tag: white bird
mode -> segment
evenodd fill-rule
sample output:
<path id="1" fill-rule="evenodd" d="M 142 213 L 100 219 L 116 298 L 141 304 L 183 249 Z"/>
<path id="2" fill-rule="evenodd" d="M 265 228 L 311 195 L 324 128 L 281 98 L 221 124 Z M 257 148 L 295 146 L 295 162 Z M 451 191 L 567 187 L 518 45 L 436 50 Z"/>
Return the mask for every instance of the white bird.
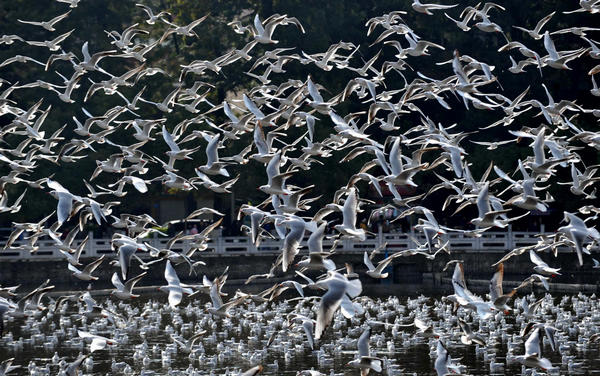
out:
<path id="1" fill-rule="evenodd" d="M 283 272 L 287 271 L 288 267 L 292 264 L 295 257 L 299 252 L 300 244 L 304 236 L 306 225 L 303 219 L 296 217 L 289 217 L 278 223 L 276 223 L 276 226 L 285 226 L 290 229 L 289 233 L 285 236 L 281 255 L 282 268 Z"/>
<path id="2" fill-rule="evenodd" d="M 74 266 L 70 263 L 67 264 L 68 268 L 73 274 L 76 278 L 86 281 L 91 281 L 98 280 L 98 277 L 91 275 L 99 265 L 104 261 L 105 255 L 104 255 L 99 258 L 86 265 L 83 270 L 80 270 Z"/>
<path id="3" fill-rule="evenodd" d="M 105 349 L 107 345 L 112 345 L 117 343 L 112 339 L 107 338 L 102 336 L 92 334 L 88 332 L 82 330 L 78 330 L 78 336 L 86 340 L 91 340 L 90 349 L 90 353 L 100 350 Z"/>
<path id="4" fill-rule="evenodd" d="M 460 327 L 463 332 L 463 335 L 461 335 L 461 342 L 466 345 L 469 345 L 473 343 L 479 344 L 481 346 L 485 346 L 486 342 L 483 337 L 473 332 L 471 326 L 466 322 L 460 318 L 458 318 L 458 322 Z"/>
<path id="5" fill-rule="evenodd" d="M 221 278 L 217 278 L 211 286 L 210 291 L 210 298 L 212 303 L 212 307 L 208 308 L 208 312 L 215 316 L 226 317 L 231 317 L 228 312 L 232 308 L 236 305 L 240 304 L 245 298 L 244 297 L 236 299 L 233 299 L 224 304 L 221 298 L 220 287 L 224 282 Z"/>
<path id="6" fill-rule="evenodd" d="M 228 177 L 230 176 L 228 171 L 224 167 L 228 164 L 219 161 L 218 151 L 220 134 L 214 135 L 216 136 L 211 136 L 205 132 L 202 132 L 202 135 L 208 143 L 206 149 L 206 153 L 207 159 L 206 164 L 198 167 L 197 169 L 206 174 L 211 175 L 220 175 Z"/>
<path id="7" fill-rule="evenodd" d="M 499 220 L 497 217 L 508 212 L 510 210 L 494 210 L 493 212 L 490 204 L 489 191 L 489 182 L 486 182 L 479 192 L 477 197 L 477 201 L 478 217 L 470 221 L 475 225 L 482 228 L 490 227 L 500 227 L 502 228 L 507 226 L 506 220 Z"/>
<path id="8" fill-rule="evenodd" d="M 544 17 L 539 21 L 538 22 L 533 30 L 525 29 L 527 28 L 516 26 L 512 26 L 515 28 L 525 32 L 526 33 L 532 38 L 536 40 L 538 40 L 544 38 L 544 34 L 540 34 L 541 29 L 542 29 L 547 22 L 551 19 L 556 12 L 553 12 L 548 15 Z"/>
<path id="9" fill-rule="evenodd" d="M 119 265 L 121 269 L 121 276 L 123 280 L 127 280 L 128 276 L 128 272 L 130 267 L 132 255 L 138 250 L 142 251 L 145 247 L 140 246 L 136 243 L 127 243 L 119 246 L 117 253 L 118 253 Z"/>
<path id="10" fill-rule="evenodd" d="M 557 69 L 572 70 L 572 68 L 568 67 L 567 64 L 570 61 L 580 56 L 584 53 L 585 49 L 576 50 L 576 51 L 568 53 L 560 54 L 557 51 L 553 41 L 550 36 L 548 31 L 546 31 L 543 36 L 544 40 L 544 46 L 548 53 L 548 55 L 542 59 L 542 62 L 553 68 Z"/>
<path id="11" fill-rule="evenodd" d="M 84 360 L 88 357 L 88 355 L 80 354 L 76 360 L 68 364 L 68 365 L 65 370 L 65 374 L 68 376 L 79 376 L 79 369 Z M 75 4 L 80 0 L 58 0 L 56 1 L 63 2 L 74 2 Z"/>
<path id="12" fill-rule="evenodd" d="M 583 265 L 583 258 L 582 253 L 590 254 L 590 251 L 585 247 L 583 245 L 587 238 L 600 243 L 600 233 L 594 228 L 588 228 L 583 220 L 571 213 L 565 211 L 564 216 L 565 220 L 568 220 L 569 225 L 560 227 L 557 231 L 564 234 L 573 242 L 578 258 L 580 267 Z"/>
<path id="13" fill-rule="evenodd" d="M 262 372 L 263 371 L 263 367 L 262 365 L 258 365 L 238 374 L 237 376 L 254 376 Z"/>
<path id="14" fill-rule="evenodd" d="M 300 322 L 305 333 L 307 337 L 307 340 L 311 349 L 314 349 L 314 326 L 316 321 L 305 316 L 298 314 L 293 313 L 288 316 L 288 322 L 293 321 L 294 323 L 299 321 Z"/>
<path id="15" fill-rule="evenodd" d="M 376 372 L 381 372 L 383 360 L 380 358 L 371 356 L 370 351 L 369 345 L 370 333 L 370 329 L 368 326 L 363 332 L 359 338 L 357 342 L 358 352 L 358 358 L 348 362 L 348 365 L 360 369 L 361 376 L 366 376 L 371 369 Z"/>
<path id="16" fill-rule="evenodd" d="M 378 263 L 377 267 L 374 266 L 369 257 L 367 252 L 365 250 L 364 254 L 363 259 L 364 264 L 366 265 L 368 269 L 365 273 L 369 276 L 376 279 L 383 279 L 388 277 L 388 273 L 383 273 L 383 270 L 386 269 L 391 262 L 396 257 L 390 256 L 383 260 Z"/>
<path id="17" fill-rule="evenodd" d="M 268 181 L 266 185 L 259 186 L 259 190 L 271 195 L 290 195 L 292 192 L 285 187 L 285 181 L 293 175 L 293 171 L 289 171 L 285 173 L 280 173 L 280 166 L 282 158 L 281 152 L 275 154 L 268 163 L 266 169 Z"/>
<path id="18" fill-rule="evenodd" d="M 514 359 L 528 367 L 540 368 L 545 371 L 552 368 L 552 363 L 546 358 L 542 358 L 541 352 L 540 341 L 540 329 L 536 328 L 530 335 L 525 344 L 525 354 L 516 356 Z"/>
<path id="19" fill-rule="evenodd" d="M 192 349 L 196 342 L 198 342 L 206 332 L 207 331 L 203 330 L 197 333 L 196 333 L 189 338 L 184 342 L 176 338 L 171 334 L 171 339 L 186 353 L 191 353 Z"/>
<path id="20" fill-rule="evenodd" d="M 175 270 L 171 264 L 170 260 L 166 260 L 164 276 L 167 281 L 168 285 L 166 286 L 161 286 L 160 290 L 168 293 L 168 298 L 169 306 L 173 309 L 177 307 L 181 302 L 183 298 L 183 293 L 192 294 L 193 292 L 190 288 L 182 286 Z"/>
<path id="21" fill-rule="evenodd" d="M 326 258 L 330 253 L 321 252 L 323 253 L 316 252 L 310 252 L 308 256 L 294 265 L 297 267 L 302 268 L 302 270 L 306 269 L 313 270 L 335 270 L 336 268 L 335 263 L 331 260 Z"/>
<path id="22" fill-rule="evenodd" d="M 538 256 L 535 250 L 531 249 L 529 253 L 531 262 L 535 264 L 534 270 L 540 274 L 553 277 L 560 274 L 559 272 L 561 268 L 552 268 Z"/>
<path id="23" fill-rule="evenodd" d="M 122 300 L 127 300 L 138 297 L 141 295 L 136 295 L 132 292 L 135 285 L 137 283 L 148 273 L 144 272 L 137 276 L 133 277 L 125 282 L 125 284 L 122 283 L 118 276 L 117 272 L 114 272 L 111 279 L 112 284 L 115 286 L 116 290 L 111 291 L 111 294 Z"/>
<path id="24" fill-rule="evenodd" d="M 336 225 L 334 228 L 344 235 L 362 241 L 366 240 L 366 235 L 365 230 L 356 228 L 356 217 L 358 205 L 358 201 L 356 195 L 356 188 L 351 187 L 349 191 L 350 191 L 344 203 L 342 211 L 343 213 L 343 223 L 340 225 Z"/>
<path id="25" fill-rule="evenodd" d="M 151 25 L 155 24 L 157 20 L 159 20 L 164 21 L 163 17 L 167 16 L 171 16 L 171 14 L 170 13 L 166 11 L 162 11 L 157 14 L 154 14 L 152 9 L 145 5 L 136 3 L 135 5 L 138 7 L 142 8 L 147 14 L 149 18 L 145 22 Z"/>
<path id="26" fill-rule="evenodd" d="M 286 25 L 289 23 L 293 23 L 304 33 L 304 29 L 297 19 L 293 17 L 288 17 L 285 15 L 274 15 L 265 20 L 266 23 L 264 27 L 260 19 L 258 14 L 256 14 L 254 20 L 254 36 L 255 40 L 262 44 L 274 44 L 279 42 L 272 39 L 272 35 L 275 29 L 279 25 Z"/>
<path id="27" fill-rule="evenodd" d="M 71 10 L 70 10 L 65 13 L 55 17 L 48 21 L 43 21 L 39 22 L 33 21 L 25 21 L 18 19 L 17 21 L 21 23 L 33 25 L 38 26 L 40 26 L 49 31 L 55 31 L 54 25 L 64 19 L 70 14 Z"/>
<path id="28" fill-rule="evenodd" d="M 362 285 L 359 279 L 349 280 L 344 276 L 336 272 L 329 271 L 327 278 L 316 282 L 316 285 L 327 289 L 327 293 L 322 296 L 317 312 L 317 316 L 314 336 L 315 340 L 319 340 L 326 328 L 330 325 L 336 311 L 342 305 L 346 307 L 345 309 L 354 309 L 351 299 L 359 295 L 362 291 Z"/>
<path id="29" fill-rule="evenodd" d="M 415 11 L 429 15 L 433 15 L 432 10 L 437 10 L 450 9 L 455 7 L 459 4 L 448 5 L 434 4 L 424 4 L 422 3 L 418 0 L 413 0 L 412 7 Z"/>

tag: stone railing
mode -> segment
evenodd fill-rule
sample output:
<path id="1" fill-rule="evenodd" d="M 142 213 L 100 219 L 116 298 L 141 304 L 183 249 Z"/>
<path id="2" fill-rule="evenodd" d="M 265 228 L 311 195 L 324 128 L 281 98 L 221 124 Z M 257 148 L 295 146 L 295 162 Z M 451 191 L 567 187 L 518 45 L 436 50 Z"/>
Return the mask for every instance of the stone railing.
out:
<path id="1" fill-rule="evenodd" d="M 512 249 L 537 243 L 539 232 L 525 232 L 508 231 L 504 232 L 484 232 L 481 237 L 471 237 L 457 233 L 442 234 L 442 242 L 449 242 L 450 249 L 471 252 L 507 251 Z M 426 242 L 423 235 L 419 233 L 380 233 L 375 236 L 369 236 L 365 241 L 360 242 L 349 239 L 341 239 L 338 243 L 336 252 L 347 253 L 360 252 L 373 249 L 387 242 L 386 253 L 392 253 L 417 247 L 416 241 L 422 244 Z M 246 236 L 234 237 L 227 237 L 215 236 L 208 244 L 208 248 L 205 252 L 221 254 L 279 254 L 283 240 L 270 240 L 262 241 L 258 247 L 254 246 Z M 0 251 L 0 259 L 7 260 L 37 260 L 60 259 L 64 257 L 51 239 L 40 239 L 37 244 L 40 248 L 34 253 L 16 248 L 20 245 L 20 241 L 15 242 L 12 248 Z M 109 237 L 97 239 L 90 234 L 88 242 L 82 253 L 82 257 L 98 257 L 104 254 L 114 254 Z M 155 237 L 141 240 L 159 249 L 165 248 L 169 238 Z M 184 251 L 190 249 L 190 244 L 185 241 L 178 241 L 172 247 L 172 251 Z M 330 249 L 334 241 L 326 238 L 323 242 L 324 250 Z M 74 240 L 75 246 L 79 244 L 82 240 Z M 304 238 L 303 246 L 308 238 Z M 140 253 L 141 258 L 145 255 Z"/>

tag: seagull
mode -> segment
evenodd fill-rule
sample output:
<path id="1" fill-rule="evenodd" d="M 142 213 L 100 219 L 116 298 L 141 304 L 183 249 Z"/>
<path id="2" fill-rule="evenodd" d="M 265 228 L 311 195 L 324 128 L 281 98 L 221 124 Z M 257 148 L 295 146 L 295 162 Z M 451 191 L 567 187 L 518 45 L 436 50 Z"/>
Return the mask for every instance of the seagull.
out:
<path id="1" fill-rule="evenodd" d="M 410 165 L 404 166 L 402 160 L 403 156 L 402 156 L 400 147 L 401 137 L 395 137 L 389 156 L 391 172 L 388 176 L 384 177 L 384 181 L 398 185 L 407 185 L 415 187 L 418 185 L 411 179 L 416 173 L 423 170 L 430 165 L 427 163 L 420 163 L 421 156 L 424 151 L 414 153 Z"/>
<path id="2" fill-rule="evenodd" d="M 57 37 L 51 40 L 47 41 L 26 41 L 27 44 L 34 46 L 42 47 L 46 47 L 49 51 L 57 51 L 61 48 L 60 43 L 70 36 L 75 29 L 72 30 Z"/>
<path id="3" fill-rule="evenodd" d="M 413 2 L 411 5 L 414 10 L 420 13 L 423 13 L 429 15 L 433 15 L 432 10 L 437 10 L 450 9 L 455 7 L 459 4 L 448 5 L 432 4 L 424 4 L 422 3 L 418 0 L 413 0 Z"/>
<path id="4" fill-rule="evenodd" d="M 366 240 L 366 234 L 364 230 L 356 228 L 356 213 L 358 206 L 358 201 L 356 195 L 356 188 L 352 187 L 349 191 L 350 191 L 343 206 L 343 223 L 340 225 L 335 225 L 335 229 L 344 235 L 362 241 Z"/>
<path id="5" fill-rule="evenodd" d="M 169 147 L 170 151 L 165 152 L 169 158 L 168 166 L 172 169 L 176 160 L 185 160 L 183 159 L 191 160 L 190 155 L 199 149 L 198 147 L 191 149 L 184 149 L 183 151 L 175 141 L 171 133 L 167 129 L 165 124 L 163 124 L 162 129 L 162 135 L 165 142 Z"/>
<path id="6" fill-rule="evenodd" d="M 136 283 L 140 281 L 148 272 L 144 272 L 137 276 L 133 277 L 125 282 L 125 284 L 122 283 L 118 276 L 117 272 L 112 274 L 111 283 L 115 286 L 116 290 L 111 291 L 111 294 L 122 300 L 127 300 L 139 297 L 139 295 L 133 295 L 132 291 Z"/>
<path id="7" fill-rule="evenodd" d="M 238 376 L 253 376 L 258 374 L 262 372 L 263 371 L 263 367 L 262 365 L 258 365 L 256 366 L 251 368 L 245 371 L 238 374 Z"/>
<path id="8" fill-rule="evenodd" d="M 88 355 L 80 354 L 76 360 L 68 364 L 68 365 L 65 370 L 65 374 L 68 376 L 78 376 L 79 374 L 79 369 L 84 360 L 88 357 Z M 66 1 L 73 2 L 71 1 L 79 2 L 79 0 L 56 0 L 62 2 L 68 2 Z"/>
<path id="9" fill-rule="evenodd" d="M 370 333 L 370 329 L 368 326 L 363 332 L 359 338 L 357 342 L 358 352 L 358 358 L 351 361 L 346 364 L 356 368 L 359 368 L 361 372 L 361 376 L 366 376 L 371 369 L 376 372 L 381 372 L 383 360 L 380 358 L 374 357 L 370 355 L 369 342 Z"/>
<path id="10" fill-rule="evenodd" d="M 71 13 L 71 9 L 65 13 L 55 17 L 48 21 L 37 22 L 35 21 L 25 21 L 18 19 L 17 20 L 18 22 L 31 25 L 40 26 L 49 31 L 55 31 L 54 25 L 67 17 Z"/>
<path id="11" fill-rule="evenodd" d="M 174 33 L 185 36 L 190 36 L 188 37 L 194 36 L 199 37 L 193 29 L 205 20 L 210 15 L 208 14 L 193 21 L 189 24 L 185 26 L 179 26 L 172 23 L 164 19 L 160 19 L 165 23 L 173 27 L 166 30 L 161 38 L 159 43 L 163 43 L 166 38 L 170 35 Z"/>
<path id="12" fill-rule="evenodd" d="M 489 186 L 489 182 L 486 182 L 485 184 L 478 194 L 477 200 L 478 216 L 477 218 L 470 220 L 474 225 L 485 228 L 488 227 L 500 227 L 502 228 L 507 226 L 506 220 L 500 220 L 496 218 L 500 215 L 505 214 L 511 210 L 496 210 L 492 211 L 490 204 L 489 193 L 488 194 Z"/>
<path id="13" fill-rule="evenodd" d="M 596 242 L 600 242 L 600 233 L 594 228 L 588 228 L 583 220 L 571 213 L 565 211 L 564 218 L 570 223 L 566 226 L 560 227 L 557 231 L 567 236 L 574 244 L 577 254 L 580 266 L 583 266 L 583 258 L 582 253 L 584 252 L 590 254 L 589 250 L 582 245 L 589 238 Z"/>
<path id="14" fill-rule="evenodd" d="M 550 36 L 548 31 L 546 31 L 543 36 L 544 40 L 544 46 L 548 53 L 548 55 L 541 60 L 551 67 L 556 69 L 571 70 L 573 69 L 569 67 L 565 64 L 579 57 L 585 52 L 585 49 L 581 49 L 570 53 L 563 53 L 562 55 L 558 53 L 554 44 Z"/>
<path id="15" fill-rule="evenodd" d="M 283 273 L 287 271 L 288 267 L 292 264 L 295 257 L 299 252 L 300 244 L 304 236 L 306 225 L 303 219 L 296 217 L 289 217 L 278 223 L 276 223 L 276 226 L 285 226 L 290 229 L 289 233 L 285 237 L 281 252 L 282 258 L 281 260 Z"/>
<path id="16" fill-rule="evenodd" d="M 300 322 L 305 333 L 307 337 L 307 340 L 311 349 L 314 349 L 314 339 L 313 335 L 314 331 L 314 326 L 316 321 L 305 316 L 299 314 L 291 313 L 288 317 L 288 323 L 292 322 L 290 327 L 299 321 Z"/>
<path id="17" fill-rule="evenodd" d="M 538 256 L 535 250 L 531 249 L 529 252 L 530 256 L 530 260 L 535 264 L 534 270 L 540 274 L 553 277 L 561 274 L 559 272 L 561 268 L 552 268 Z"/>
<path id="18" fill-rule="evenodd" d="M 208 143 L 206 150 L 207 160 L 206 164 L 197 168 L 197 169 L 205 174 L 212 175 L 221 175 L 226 177 L 230 176 L 228 171 L 225 169 L 226 163 L 222 162 L 219 162 L 218 150 L 220 133 L 212 137 L 205 132 L 201 134 Z"/>
<path id="19" fill-rule="evenodd" d="M 203 330 L 201 331 L 196 333 L 190 337 L 184 342 L 176 338 L 171 333 L 171 339 L 186 353 L 191 353 L 192 349 L 196 342 L 198 342 L 206 332 L 207 331 Z"/>
<path id="20" fill-rule="evenodd" d="M 136 3 L 135 5 L 138 7 L 142 8 L 147 14 L 149 18 L 145 22 L 151 25 L 154 25 L 158 19 L 159 20 L 164 21 L 164 16 L 170 17 L 171 15 L 170 13 L 166 11 L 162 11 L 155 15 L 150 7 L 147 6 L 142 4 Z"/>
<path id="21" fill-rule="evenodd" d="M 169 306 L 174 310 L 181 302 L 183 297 L 183 293 L 190 294 L 193 292 L 190 288 L 182 286 L 178 277 L 175 270 L 171 264 L 170 260 L 166 260 L 164 276 L 167 281 L 168 285 L 166 286 L 162 286 L 159 288 L 160 290 L 168 293 L 168 298 Z"/>
<path id="22" fill-rule="evenodd" d="M 294 265 L 304 270 L 308 269 L 311 270 L 335 270 L 336 268 L 335 263 L 331 260 L 325 257 L 331 254 L 323 252 L 310 252 L 308 256 Z"/>
<path id="23" fill-rule="evenodd" d="M 473 333 L 471 328 L 469 324 L 460 318 L 458 318 L 458 322 L 460 327 L 463 332 L 463 335 L 461 335 L 461 343 L 468 345 L 475 343 L 481 346 L 486 346 L 486 342 L 484 338 L 477 334 Z"/>
<path id="24" fill-rule="evenodd" d="M 395 258 L 394 255 L 390 256 L 383 260 L 378 263 L 377 267 L 374 266 L 369 257 L 367 252 L 365 250 L 364 254 L 363 261 L 367 268 L 366 274 L 371 277 L 377 279 L 383 279 L 388 277 L 388 273 L 382 273 L 384 269 L 386 269 L 391 262 Z"/>
<path id="25" fill-rule="evenodd" d="M 459 374 L 461 373 L 458 368 L 453 363 L 447 348 L 444 342 L 440 339 L 438 339 L 436 351 L 437 356 L 434 365 L 436 371 L 438 376 L 442 376 L 454 373 Z"/>
<path id="26" fill-rule="evenodd" d="M 316 285 L 327 289 L 327 293 L 322 297 L 317 311 L 317 315 L 314 338 L 319 341 L 325 329 L 330 325 L 335 313 L 340 305 L 348 307 L 353 305 L 350 299 L 359 295 L 362 291 L 362 285 L 359 279 L 349 280 L 344 276 L 334 271 L 329 271 L 327 278 L 316 282 Z"/>
<path id="27" fill-rule="evenodd" d="M 129 268 L 131 263 L 131 259 L 135 252 L 139 250 L 140 251 L 144 250 L 145 247 L 141 247 L 136 243 L 131 244 L 124 244 L 119 247 L 117 253 L 118 253 L 119 265 L 121 269 L 121 276 L 123 280 L 127 280 Z"/>
<path id="28" fill-rule="evenodd" d="M 83 270 L 80 270 L 74 266 L 70 263 L 68 263 L 68 268 L 73 274 L 76 278 L 86 281 L 93 281 L 98 280 L 98 277 L 91 275 L 98 266 L 104 261 L 105 255 L 104 255 L 99 258 L 86 265 Z"/>
<path id="29" fill-rule="evenodd" d="M 503 294 L 503 286 L 502 288 L 503 281 L 504 267 L 503 263 L 497 264 L 497 269 L 492 278 L 489 285 L 490 295 L 490 299 L 493 306 L 496 310 L 504 312 L 507 315 L 511 309 L 511 308 L 507 306 L 507 302 L 514 296 L 518 289 L 514 289 L 510 292 L 506 294 Z"/>
<path id="30" fill-rule="evenodd" d="M 230 318 L 228 311 L 235 306 L 241 303 L 245 298 L 233 299 L 224 304 L 221 299 L 220 286 L 224 281 L 222 283 L 220 278 L 217 278 L 213 283 L 210 289 L 210 298 L 212 303 L 212 307 L 208 308 L 208 312 L 215 316 L 225 317 Z"/>
<path id="31" fill-rule="evenodd" d="M 289 177 L 293 176 L 293 171 L 289 171 L 285 173 L 280 173 L 280 167 L 282 156 L 281 152 L 279 152 L 269 161 L 266 168 L 268 183 L 259 187 L 262 192 L 272 195 L 290 195 L 292 192 L 285 187 L 285 182 Z"/>
<path id="32" fill-rule="evenodd" d="M 256 14 L 254 18 L 254 36 L 255 40 L 262 44 L 275 44 L 279 42 L 272 39 L 272 35 L 275 29 L 279 25 L 286 25 L 289 23 L 293 23 L 299 28 L 302 33 L 305 33 L 304 28 L 296 18 L 285 15 L 281 16 L 276 14 L 268 18 L 265 22 L 264 27 L 258 14 Z"/>
<path id="33" fill-rule="evenodd" d="M 558 347 L 555 334 L 559 330 L 554 327 L 544 323 L 534 322 L 529 322 L 520 332 L 521 337 L 525 337 L 532 329 L 544 329 L 544 334 L 547 338 L 548 341 L 551 347 L 554 352 Z"/>
<path id="34" fill-rule="evenodd" d="M 544 38 L 544 34 L 540 34 L 541 29 L 542 29 L 547 22 L 554 16 L 556 12 L 555 11 L 551 13 L 544 17 L 538 22 L 533 30 L 525 29 L 527 28 L 516 26 L 512 26 L 515 28 L 525 32 L 526 33 L 532 38 L 536 40 L 538 40 Z"/>
<path id="35" fill-rule="evenodd" d="M 541 358 L 540 337 L 540 328 L 536 328 L 529 336 L 525 344 L 525 354 L 521 355 L 515 356 L 515 360 L 521 363 L 527 367 L 531 367 L 540 368 L 545 371 L 552 368 L 552 363 L 546 358 Z"/>
<path id="36" fill-rule="evenodd" d="M 90 354 L 96 351 L 105 349 L 107 345 L 112 345 L 117 343 L 114 340 L 101 336 L 90 333 L 82 330 L 78 330 L 78 335 L 85 340 L 91 340 L 90 349 Z"/>
<path id="37" fill-rule="evenodd" d="M 11 372 L 21 367 L 21 365 L 12 366 L 12 362 L 14 361 L 14 358 L 9 358 L 5 360 L 3 360 L 0 364 L 0 375 L 6 375 Z"/>

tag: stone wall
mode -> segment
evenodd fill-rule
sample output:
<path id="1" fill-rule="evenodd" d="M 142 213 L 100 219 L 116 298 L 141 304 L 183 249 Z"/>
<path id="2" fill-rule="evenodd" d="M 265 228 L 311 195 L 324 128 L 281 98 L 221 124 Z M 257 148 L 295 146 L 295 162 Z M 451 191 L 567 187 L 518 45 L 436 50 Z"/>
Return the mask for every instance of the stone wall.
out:
<path id="1" fill-rule="evenodd" d="M 383 280 L 375 280 L 366 276 L 362 253 L 339 253 L 331 257 L 340 268 L 348 261 L 360 275 L 365 287 L 365 291 L 377 295 L 400 293 L 432 293 L 445 294 L 452 290 L 451 284 L 447 281 L 452 277 L 453 267 L 445 272 L 441 271 L 449 259 L 463 259 L 465 266 L 465 273 L 467 280 L 478 280 L 489 281 L 495 270 L 491 265 L 501 258 L 504 253 L 498 252 L 465 252 L 455 251 L 450 255 L 440 254 L 435 260 L 428 260 L 420 255 L 399 258 L 394 261 L 389 271 L 390 276 Z M 182 282 L 192 284 L 201 283 L 203 274 L 212 279 L 221 274 L 229 265 L 229 273 L 228 283 L 243 288 L 243 283 L 250 275 L 267 273 L 275 259 L 274 255 L 234 255 L 207 253 L 199 253 L 195 257 L 208 265 L 196 267 L 197 274 L 189 275 L 189 267 L 186 263 L 174 266 Z M 59 291 L 88 289 L 89 283 L 74 278 L 68 269 L 66 261 L 4 261 L 0 265 L 0 282 L 2 286 L 23 285 L 19 291 L 23 292 L 40 284 L 49 278 Z M 553 278 L 551 282 L 563 284 L 597 285 L 600 280 L 600 269 L 593 269 L 590 257 L 586 255 L 584 267 L 579 267 L 576 255 L 572 253 L 560 253 L 556 259 L 550 254 L 541 254 L 542 258 L 551 266 L 560 266 L 562 275 Z M 505 281 L 514 281 L 519 282 L 534 272 L 528 253 L 510 259 L 505 264 Z M 108 257 L 93 274 L 100 278 L 91 285 L 94 290 L 113 288 L 110 280 L 113 272 L 121 272 L 118 268 L 111 266 Z M 153 286 L 165 284 L 163 263 L 154 265 L 138 286 Z M 276 276 L 278 280 L 296 277 L 293 268 L 285 274 L 279 270 Z M 134 260 L 130 276 L 143 272 Z M 315 271 L 307 271 L 308 277 L 315 278 L 322 273 Z M 483 286 L 475 286 L 469 288 L 488 290 L 484 282 Z M 377 255 L 373 263 L 383 259 L 385 255 Z M 82 259 L 84 264 L 90 260 Z"/>

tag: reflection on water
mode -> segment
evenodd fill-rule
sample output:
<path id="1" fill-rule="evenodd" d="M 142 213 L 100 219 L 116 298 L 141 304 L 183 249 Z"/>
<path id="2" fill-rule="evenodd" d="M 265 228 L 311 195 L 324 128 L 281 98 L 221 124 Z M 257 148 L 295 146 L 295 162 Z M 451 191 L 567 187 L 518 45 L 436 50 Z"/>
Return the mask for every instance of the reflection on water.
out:
<path id="1" fill-rule="evenodd" d="M 521 374 L 521 365 L 512 361 L 511 355 L 524 354 L 523 342 L 519 336 L 519 331 L 526 321 L 521 315 L 498 315 L 493 319 L 481 322 L 474 316 L 459 310 L 459 314 L 487 339 L 487 348 L 460 344 L 460 332 L 451 306 L 436 299 L 423 297 L 414 299 L 385 298 L 374 300 L 365 297 L 359 298 L 365 310 L 364 315 L 350 319 L 338 315 L 322 340 L 311 351 L 301 326 L 290 327 L 286 320 L 287 313 L 294 311 L 309 316 L 314 316 L 315 302 L 249 303 L 245 309 L 236 308 L 231 311 L 231 318 L 213 318 L 206 312 L 207 300 L 185 301 L 177 311 L 169 309 L 164 296 L 138 299 L 131 303 L 116 302 L 110 298 L 97 298 L 97 304 L 122 316 L 111 321 L 104 317 L 82 317 L 83 304 L 70 302 L 54 313 L 52 303 L 48 310 L 27 318 L 5 318 L 5 335 L 0 342 L 0 359 L 15 357 L 15 364 L 22 365 L 13 374 L 52 375 L 59 374 L 65 363 L 75 360 L 79 353 L 89 353 L 90 345 L 78 337 L 77 330 L 84 330 L 113 339 L 117 344 L 95 352 L 84 363 L 82 371 L 89 375 L 118 374 L 236 374 L 257 364 L 264 365 L 264 375 L 295 375 L 297 371 L 313 368 L 328 375 L 333 373 L 355 375 L 360 373 L 346 364 L 357 356 L 356 342 L 366 322 L 381 321 L 391 325 L 372 324 L 370 343 L 372 354 L 385 359 L 384 374 L 435 374 L 433 365 L 437 340 L 425 338 L 413 328 L 404 328 L 399 325 L 410 323 L 416 315 L 434 326 L 434 331 L 441 334 L 448 345 L 451 357 L 463 366 L 465 374 Z M 544 340 L 543 353 L 558 367 L 555 373 L 592 373 L 600 368 L 597 344 L 587 344 L 586 338 L 599 330 L 600 318 L 596 312 L 597 300 L 585 297 L 554 299 L 548 295 L 536 320 L 554 322 L 559 330 L 560 351 L 553 352 Z M 207 332 L 192 346 L 186 349 L 186 339 L 203 330 Z M 181 339 L 182 347 L 175 344 L 172 337 Z M 267 341 L 273 336 L 274 340 L 267 349 Z"/>

